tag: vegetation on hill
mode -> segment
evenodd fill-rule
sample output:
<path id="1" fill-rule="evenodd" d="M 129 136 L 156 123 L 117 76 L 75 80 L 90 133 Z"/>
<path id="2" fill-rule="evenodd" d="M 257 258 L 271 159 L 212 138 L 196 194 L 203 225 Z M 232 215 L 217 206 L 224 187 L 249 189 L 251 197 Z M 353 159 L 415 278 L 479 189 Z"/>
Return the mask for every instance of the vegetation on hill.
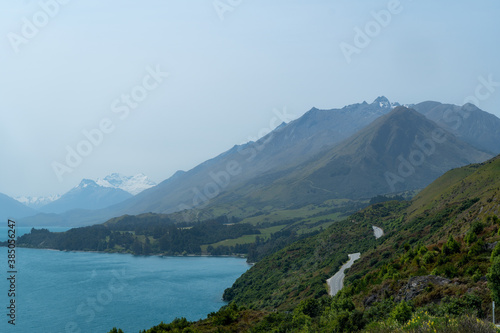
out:
<path id="1" fill-rule="evenodd" d="M 366 206 L 366 201 L 330 200 L 318 205 L 310 205 L 290 210 L 258 211 L 243 218 L 222 216 L 189 222 L 179 222 L 179 214 L 164 215 L 151 213 L 134 216 L 126 215 L 112 219 L 103 224 L 71 229 L 65 232 L 53 233 L 45 229 L 32 229 L 30 234 L 23 235 L 18 241 L 18 246 L 74 251 L 95 251 L 125 253 L 140 255 L 246 255 L 249 262 L 254 262 L 296 241 L 318 233 L 354 211 Z M 220 213 L 227 212 L 222 209 Z"/>
<path id="2" fill-rule="evenodd" d="M 243 235 L 261 234 L 259 230 L 253 225 L 245 223 L 236 223 L 224 217 L 198 223 L 186 224 L 188 223 L 175 224 L 168 217 L 155 214 L 147 214 L 140 216 L 124 216 L 111 220 L 104 224 L 72 229 L 59 233 L 52 233 L 45 229 L 32 229 L 30 234 L 22 235 L 18 240 L 18 246 L 75 251 L 98 251 L 131 253 L 140 255 L 157 254 L 175 255 L 184 254 L 202 254 L 201 245 L 239 237 Z M 237 253 L 247 253 L 249 245 L 237 245 L 231 249 Z"/>
<path id="3" fill-rule="evenodd" d="M 428 187 L 410 202 L 398 202 L 394 201 L 377 203 L 318 234 L 298 241 L 262 259 L 240 278 L 224 294 L 225 299 L 233 302 L 205 320 L 191 323 L 181 319 L 151 328 L 147 333 L 171 332 L 354 332 L 496 332 L 496 328 L 486 322 L 491 320 L 491 299 L 500 300 L 500 188 L 500 156 L 485 163 L 473 165 L 449 172 Z M 351 252 L 362 252 L 361 258 L 347 271 L 344 289 L 334 297 L 327 296 L 325 279 L 334 273 Z M 386 234 L 377 240 L 373 235 L 372 224 L 383 228 Z"/>

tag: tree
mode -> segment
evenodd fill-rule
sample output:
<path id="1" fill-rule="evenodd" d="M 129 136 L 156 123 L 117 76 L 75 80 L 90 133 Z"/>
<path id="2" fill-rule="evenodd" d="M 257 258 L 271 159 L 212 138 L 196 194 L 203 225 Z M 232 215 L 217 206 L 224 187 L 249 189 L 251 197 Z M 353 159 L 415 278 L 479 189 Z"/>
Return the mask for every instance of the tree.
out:
<path id="1" fill-rule="evenodd" d="M 447 242 L 443 245 L 442 252 L 447 255 L 456 253 L 460 252 L 460 244 L 454 239 L 452 235 L 450 235 Z"/>
<path id="2" fill-rule="evenodd" d="M 111 331 L 108 332 L 111 333 L 124 333 L 123 330 L 119 329 L 118 330 L 115 326 Z"/>
<path id="3" fill-rule="evenodd" d="M 495 257 L 499 256 L 500 252 L 500 242 L 496 242 L 498 243 L 495 246 L 495 247 L 492 252 L 490 261 L 493 262 L 495 258 Z"/>
<path id="4" fill-rule="evenodd" d="M 493 258 L 493 262 L 488 271 L 487 277 L 488 281 L 488 287 L 490 288 L 493 300 L 497 302 L 500 302 L 500 256 L 498 256 Z"/>
<path id="5" fill-rule="evenodd" d="M 304 300 L 295 308 L 295 312 L 302 313 L 312 318 L 314 318 L 320 315 L 321 313 L 321 306 L 319 301 L 315 299 L 309 298 L 311 299 Z"/>
<path id="6" fill-rule="evenodd" d="M 131 247 L 132 252 L 137 255 L 141 255 L 142 253 L 143 248 L 141 242 L 138 241 L 138 239 L 135 239 Z"/>

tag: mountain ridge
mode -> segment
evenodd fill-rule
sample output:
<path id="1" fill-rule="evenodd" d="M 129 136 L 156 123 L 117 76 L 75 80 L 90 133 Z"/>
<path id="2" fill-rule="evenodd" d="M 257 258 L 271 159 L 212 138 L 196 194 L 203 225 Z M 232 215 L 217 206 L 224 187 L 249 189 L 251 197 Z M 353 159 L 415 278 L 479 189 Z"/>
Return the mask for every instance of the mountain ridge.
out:
<path id="1" fill-rule="evenodd" d="M 345 106 L 340 109 L 322 110 L 313 108 L 300 117 L 285 125 L 281 124 L 272 132 L 256 141 L 234 146 L 230 149 L 202 163 L 187 171 L 178 171 L 173 176 L 125 201 L 96 211 L 89 211 L 80 217 L 73 214 L 71 218 L 73 223 L 98 223 L 115 216 L 126 214 L 140 214 L 149 212 L 168 213 L 190 210 L 199 211 L 216 203 L 231 202 L 235 204 L 253 188 L 260 189 L 259 182 L 280 178 L 292 168 L 301 169 L 301 165 L 321 152 L 335 147 L 382 116 L 390 112 L 400 103 L 390 103 L 387 98 L 382 96 L 369 104 L 365 102 Z M 50 224 L 50 217 L 41 215 L 34 219 L 26 219 L 27 223 L 35 223 L 32 221 L 44 221 Z M 390 170 L 393 181 L 407 179 L 399 175 L 397 170 Z M 423 106 L 432 104 L 434 108 L 441 103 L 422 102 L 418 110 L 422 113 L 426 112 Z M 338 165 L 333 171 L 339 173 L 346 172 Z M 462 164 L 473 162 L 465 159 Z M 404 182 L 395 182 L 396 187 Z M 62 216 L 61 219 L 69 219 L 69 216 Z M 453 163 L 450 168 L 458 165 Z M 241 189 L 246 186 L 246 192 Z M 464 118 L 464 124 L 468 121 Z M 197 217 L 197 213 L 191 215 Z"/>
<path id="2" fill-rule="evenodd" d="M 373 197 L 377 195 L 421 189 L 448 170 L 471 163 L 480 162 L 492 157 L 459 140 L 452 134 L 445 131 L 416 111 L 400 106 L 382 116 L 363 129 L 330 150 L 326 150 L 292 170 L 289 174 L 281 175 L 277 173 L 247 186 L 247 190 L 243 189 L 238 190 L 241 196 L 248 196 L 252 200 L 260 200 L 264 203 L 277 202 L 283 205 L 287 202 L 306 204 L 334 198 L 360 199 Z M 423 160 L 410 166 L 414 170 L 409 174 L 404 174 L 398 171 L 401 162 L 397 159 L 401 157 L 405 161 L 413 155 L 417 155 Z M 392 173 L 391 177 L 386 176 L 388 172 Z M 214 199 L 215 203 L 224 200 Z M 391 184 L 398 187 L 391 188 Z M 266 186 L 270 180 L 271 184 Z"/>
<path id="3" fill-rule="evenodd" d="M 117 203 L 132 197 L 130 193 L 118 188 L 101 186 L 95 181 L 88 179 L 83 179 L 79 184 L 56 200 L 40 208 L 40 211 L 47 213 L 64 213 L 72 210 L 81 209 L 100 209 Z"/>

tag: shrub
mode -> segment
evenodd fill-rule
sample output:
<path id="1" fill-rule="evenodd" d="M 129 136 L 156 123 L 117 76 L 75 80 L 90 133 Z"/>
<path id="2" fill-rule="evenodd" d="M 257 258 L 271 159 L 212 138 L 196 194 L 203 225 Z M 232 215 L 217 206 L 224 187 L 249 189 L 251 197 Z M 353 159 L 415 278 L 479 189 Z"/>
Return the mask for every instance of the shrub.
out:
<path id="1" fill-rule="evenodd" d="M 484 315 L 481 305 L 482 301 L 480 297 L 474 294 L 469 293 L 460 298 L 456 297 L 445 297 L 440 308 L 443 314 L 448 315 L 457 316 L 461 316 L 472 313 L 479 317 L 483 317 Z"/>
<path id="2" fill-rule="evenodd" d="M 488 277 L 488 286 L 490 289 L 492 294 L 492 298 L 497 302 L 500 302 L 500 256 L 496 256 L 493 260 L 492 264 L 488 270 L 487 279 Z"/>
<path id="3" fill-rule="evenodd" d="M 449 263 L 443 267 L 443 273 L 446 277 L 451 278 L 455 277 L 457 274 L 457 269 L 453 264 Z"/>
<path id="4" fill-rule="evenodd" d="M 233 302 L 228 306 L 223 307 L 217 312 L 213 312 L 209 314 L 208 313 L 208 318 L 212 320 L 212 322 L 216 325 L 228 325 L 232 323 L 237 320 L 239 315 L 238 310 L 237 304 Z"/>
<path id="5" fill-rule="evenodd" d="M 477 237 L 476 233 L 472 232 L 472 230 L 466 234 L 466 235 L 464 239 L 465 243 L 469 246 L 474 243 L 477 239 Z"/>
<path id="6" fill-rule="evenodd" d="M 454 239 L 452 235 L 450 235 L 447 241 L 443 246 L 442 252 L 446 255 L 448 255 L 460 252 L 460 244 Z"/>
<path id="7" fill-rule="evenodd" d="M 295 312 L 302 313 L 312 318 L 314 318 L 320 315 L 321 313 L 321 305 L 319 301 L 315 299 L 308 299 L 303 301 L 295 308 Z"/>
<path id="8" fill-rule="evenodd" d="M 497 245 L 496 243 L 495 247 L 492 252 L 490 261 L 493 262 L 494 258 L 498 256 L 500 253 L 500 242 L 497 242 Z"/>
<path id="9" fill-rule="evenodd" d="M 426 253 L 425 254 L 422 259 L 425 264 L 430 264 L 434 262 L 435 257 L 435 253 L 430 251 Z"/>
<path id="10" fill-rule="evenodd" d="M 481 222 L 477 221 L 472 224 L 470 231 L 471 232 L 477 235 L 481 233 L 484 229 L 484 224 Z"/>
<path id="11" fill-rule="evenodd" d="M 468 255 L 472 256 L 477 255 L 483 252 L 483 244 L 481 240 L 479 242 L 474 244 L 471 248 L 468 253 Z"/>
<path id="12" fill-rule="evenodd" d="M 407 302 L 403 300 L 395 307 L 391 313 L 390 317 L 395 320 L 401 324 L 405 323 L 406 322 L 411 319 L 412 313 L 412 308 Z"/>

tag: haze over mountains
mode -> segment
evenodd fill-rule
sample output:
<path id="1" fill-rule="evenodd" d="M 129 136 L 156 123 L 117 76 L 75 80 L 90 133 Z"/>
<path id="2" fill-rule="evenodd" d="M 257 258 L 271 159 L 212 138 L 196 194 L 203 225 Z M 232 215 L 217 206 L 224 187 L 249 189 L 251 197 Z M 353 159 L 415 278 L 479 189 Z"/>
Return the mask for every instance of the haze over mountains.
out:
<path id="1" fill-rule="evenodd" d="M 0 193 L 0 218 L 5 221 L 6 219 L 10 218 L 12 219 L 21 218 L 33 215 L 37 213 L 37 211 L 4 194 Z"/>
<path id="2" fill-rule="evenodd" d="M 91 210 L 104 208 L 132 197 L 132 194 L 118 188 L 100 186 L 94 180 L 83 179 L 80 184 L 62 196 L 57 200 L 42 207 L 40 210 L 47 213 L 62 213 L 74 209 L 87 209 Z"/>
<path id="3" fill-rule="evenodd" d="M 74 210 L 69 216 L 76 213 L 75 210 L 92 210 L 104 208 L 130 198 L 134 195 L 148 188 L 155 186 L 157 184 L 143 174 L 138 174 L 134 176 L 126 176 L 116 173 L 114 173 L 101 179 L 93 180 L 86 179 L 82 180 L 80 184 L 61 196 L 55 195 L 48 197 L 35 197 L 21 196 L 14 199 L 0 193 L 0 210 L 2 213 L 2 218 L 13 218 L 18 219 L 31 216 L 45 217 L 39 221 L 58 224 L 63 224 L 67 219 L 55 214 L 58 214 Z M 50 213 L 50 215 L 42 214 L 38 212 Z"/>
<path id="4" fill-rule="evenodd" d="M 138 174 L 134 176 L 126 176 L 116 173 L 114 173 L 101 179 L 94 180 L 86 179 L 82 180 L 81 183 L 66 193 L 56 200 L 40 208 L 39 210 L 46 213 L 63 213 L 71 210 L 78 209 L 92 210 L 101 209 L 118 203 L 130 198 L 148 188 L 155 186 L 156 184 L 143 174 Z"/>
<path id="5" fill-rule="evenodd" d="M 436 124 L 415 111 L 404 107 L 397 107 L 388 114 L 382 116 L 366 127 L 338 145 L 323 151 L 296 168 L 292 168 L 285 174 L 280 173 L 255 181 L 247 188 L 239 189 L 238 193 L 254 202 L 259 201 L 264 205 L 270 201 L 284 206 L 291 202 L 302 205 L 320 202 L 334 198 L 364 199 L 387 193 L 396 193 L 423 188 L 447 171 L 456 167 L 486 160 L 493 156 L 477 149 L 458 139 L 452 134 L 442 129 Z"/>
<path id="6" fill-rule="evenodd" d="M 412 106 L 414 109 L 422 114 L 459 138 L 477 148 L 494 154 L 495 155 L 500 153 L 500 119 L 494 115 L 483 111 L 472 104 L 466 104 L 462 106 L 458 106 L 449 104 L 443 104 L 436 102 L 425 102 Z"/>
<path id="7" fill-rule="evenodd" d="M 58 195 L 53 195 L 44 197 L 30 196 L 19 196 L 14 198 L 14 199 L 27 206 L 34 209 L 38 209 L 60 198 L 62 196 Z"/>
<path id="8" fill-rule="evenodd" d="M 94 182 L 101 189 L 108 188 L 109 201 L 102 196 L 99 201 L 75 208 L 82 208 L 88 210 L 67 212 L 57 216 L 44 214 L 21 220 L 26 225 L 45 225 L 71 223 L 77 225 L 103 222 L 107 219 L 125 214 L 139 214 L 148 212 L 169 213 L 192 208 L 202 209 L 208 205 L 244 205 L 283 207 L 320 202 L 332 198 L 368 199 L 379 194 L 394 193 L 422 188 L 450 169 L 471 163 L 483 161 L 500 152 L 500 119 L 469 104 L 462 107 L 431 102 L 409 105 L 413 110 L 392 103 L 384 97 L 380 97 L 370 104 L 365 102 L 347 106 L 341 109 L 323 110 L 313 108 L 301 117 L 287 124 L 282 124 L 269 134 L 254 142 L 236 146 L 186 172 L 180 171 L 161 183 L 128 198 L 117 190 L 127 190 L 125 186 L 119 187 L 112 176 Z M 54 203 L 70 202 L 69 195 L 45 207 L 44 211 L 60 213 L 65 208 Z"/>

